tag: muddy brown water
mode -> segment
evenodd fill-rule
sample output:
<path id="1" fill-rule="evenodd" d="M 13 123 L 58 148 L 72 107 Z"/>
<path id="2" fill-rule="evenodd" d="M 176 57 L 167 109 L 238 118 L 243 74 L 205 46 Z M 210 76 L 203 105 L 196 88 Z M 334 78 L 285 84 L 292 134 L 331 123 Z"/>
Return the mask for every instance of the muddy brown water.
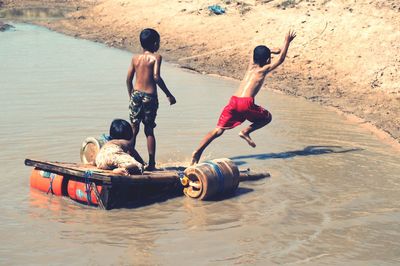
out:
<path id="1" fill-rule="evenodd" d="M 180 265 L 188 262 L 192 265 L 266 265 L 270 264 L 391 265 L 400 264 L 400 154 L 361 127 L 342 118 L 335 113 L 305 100 L 263 91 L 257 97 L 257 103 L 267 107 L 273 113 L 273 123 L 253 135 L 258 146 L 254 150 L 237 136 L 239 128 L 228 131 L 205 151 L 205 159 L 229 157 L 242 167 L 271 172 L 271 178 L 252 182 L 243 182 L 234 197 L 219 201 L 200 202 L 183 197 L 177 197 L 134 208 L 117 209 L 106 212 L 75 203 L 67 198 L 52 197 L 29 188 L 30 169 L 22 164 L 26 157 L 50 160 L 78 162 L 79 158 L 79 147 L 85 137 L 106 133 L 112 118 L 128 118 L 128 99 L 125 84 L 125 75 L 131 57 L 130 53 L 87 41 L 74 39 L 39 27 L 15 23 L 16 31 L 0 33 L 0 146 L 1 176 L 0 264 L 7 265 L 15 264 L 150 265 Z M 206 132 L 214 127 L 220 111 L 237 86 L 237 82 L 188 72 L 164 63 L 162 75 L 179 102 L 174 106 L 169 106 L 164 95 L 159 93 L 160 105 L 156 131 L 157 143 L 157 158 L 159 165 L 186 165 L 192 151 Z M 147 158 L 143 133 L 138 136 L 138 150 Z"/>

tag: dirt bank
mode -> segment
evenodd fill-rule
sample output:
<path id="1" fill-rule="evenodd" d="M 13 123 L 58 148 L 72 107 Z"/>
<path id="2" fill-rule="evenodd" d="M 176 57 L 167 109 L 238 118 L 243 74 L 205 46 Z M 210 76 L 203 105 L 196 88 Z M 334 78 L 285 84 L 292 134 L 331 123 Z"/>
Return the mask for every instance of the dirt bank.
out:
<path id="1" fill-rule="evenodd" d="M 281 46 L 287 29 L 292 28 L 297 31 L 298 36 L 290 49 L 287 61 L 266 81 L 266 88 L 278 90 L 337 108 L 346 114 L 353 114 L 363 119 L 359 123 L 369 123 L 383 130 L 400 142 L 400 30 L 400 4 L 396 1 L 377 0 L 364 3 L 357 1 L 268 0 L 248 1 L 226 0 L 203 1 L 177 0 L 164 1 L 150 0 L 76 0 L 72 1 L 56 0 L 23 0 L 16 2 L 9 0 L 2 0 L 3 8 L 32 6 L 67 7 L 74 9 L 65 19 L 39 22 L 52 29 L 81 38 L 104 42 L 109 45 L 139 51 L 138 34 L 144 27 L 154 27 L 160 32 L 162 37 L 161 52 L 167 60 L 204 73 L 211 73 L 241 79 L 247 64 L 249 51 L 256 45 L 262 43 L 268 46 Z M 218 4 L 227 9 L 224 15 L 212 15 L 207 7 L 212 4 Z"/>

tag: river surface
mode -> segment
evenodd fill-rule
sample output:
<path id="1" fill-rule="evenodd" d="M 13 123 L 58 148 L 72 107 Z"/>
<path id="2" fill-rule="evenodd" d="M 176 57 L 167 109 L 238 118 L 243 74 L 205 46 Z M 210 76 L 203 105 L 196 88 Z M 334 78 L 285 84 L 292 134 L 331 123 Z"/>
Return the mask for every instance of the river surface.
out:
<path id="1" fill-rule="evenodd" d="M 202 202 L 183 197 L 177 197 L 137 208 L 124 208 L 104 211 L 78 204 L 67 198 L 50 196 L 29 188 L 29 179 L 31 168 L 24 166 L 24 158 L 78 162 L 81 142 L 88 136 L 98 136 L 107 132 L 112 118 L 128 118 L 128 97 L 125 85 L 125 76 L 132 55 L 128 52 L 107 47 L 101 44 L 75 39 L 35 26 L 24 24 L 15 24 L 17 30 L 0 33 L 0 159 L 2 166 L 1 176 L 0 265 L 18 264 L 144 265 L 247 265 L 291 264 L 338 265 L 400 265 L 400 155 L 395 149 L 381 142 L 367 130 L 316 104 L 268 91 L 261 91 L 257 97 L 257 103 L 268 108 L 273 114 L 272 124 L 252 134 L 257 146 L 254 150 L 237 136 L 241 127 L 228 131 L 205 151 L 204 159 L 230 157 L 241 167 L 270 172 L 272 177 L 252 182 L 242 182 L 234 197 L 219 201 Z M 159 93 L 160 106 L 157 119 L 157 160 L 159 165 L 187 165 L 192 152 L 206 133 L 215 126 L 220 112 L 238 85 L 236 81 L 191 73 L 164 62 L 162 73 L 165 81 L 177 99 L 177 104 L 170 107 L 164 94 Z M 138 150 L 147 159 L 147 153 L 143 133 L 138 136 Z"/>

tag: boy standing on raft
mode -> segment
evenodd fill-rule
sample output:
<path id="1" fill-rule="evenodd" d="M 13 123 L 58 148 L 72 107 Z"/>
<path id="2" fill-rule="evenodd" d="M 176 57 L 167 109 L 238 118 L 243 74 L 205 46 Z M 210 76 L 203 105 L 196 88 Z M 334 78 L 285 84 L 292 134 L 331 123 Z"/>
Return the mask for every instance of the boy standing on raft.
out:
<path id="1" fill-rule="evenodd" d="M 167 97 L 171 105 L 175 104 L 176 100 L 167 87 L 160 75 L 160 71 L 162 59 L 161 55 L 155 53 L 159 50 L 160 40 L 160 35 L 154 29 L 146 28 L 140 34 L 140 42 L 143 49 L 143 53 L 133 57 L 128 72 L 126 81 L 130 102 L 130 118 L 133 130 L 133 146 L 135 146 L 136 139 L 140 126 L 141 121 L 144 125 L 144 130 L 147 140 L 147 144 L 149 155 L 149 161 L 146 170 L 150 171 L 155 169 L 155 158 L 156 142 L 154 134 L 154 129 L 156 126 L 155 120 L 158 107 L 157 84 Z M 137 73 L 134 87 L 132 83 L 135 72 Z"/>
<path id="2" fill-rule="evenodd" d="M 252 147 L 257 146 L 250 137 L 250 133 L 265 126 L 272 121 L 272 116 L 268 111 L 254 103 L 254 98 L 257 94 L 262 86 L 265 78 L 267 74 L 275 69 L 284 62 L 290 44 L 296 36 L 295 31 L 289 31 L 286 36 L 283 48 L 281 49 L 279 58 L 271 63 L 271 50 L 267 47 L 263 45 L 255 47 L 251 61 L 244 77 L 237 91 L 231 98 L 228 104 L 223 110 L 221 114 L 216 128 L 208 133 L 197 148 L 192 155 L 191 165 L 198 163 L 203 152 L 212 141 L 223 134 L 226 129 L 231 129 L 239 125 L 246 120 L 249 120 L 252 124 L 240 132 L 239 136 L 245 140 Z"/>

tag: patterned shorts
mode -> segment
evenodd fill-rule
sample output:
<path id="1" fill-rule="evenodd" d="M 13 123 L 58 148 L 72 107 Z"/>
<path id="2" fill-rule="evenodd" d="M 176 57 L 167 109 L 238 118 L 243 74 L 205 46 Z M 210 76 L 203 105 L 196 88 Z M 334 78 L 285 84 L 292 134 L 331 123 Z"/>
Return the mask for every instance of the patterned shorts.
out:
<path id="1" fill-rule="evenodd" d="M 139 124 L 141 121 L 145 126 L 149 126 L 153 128 L 156 127 L 155 119 L 157 115 L 157 110 L 159 105 L 158 103 L 158 99 L 156 95 L 150 94 L 135 90 L 132 94 L 129 107 L 130 111 L 130 119 L 133 124 Z"/>

